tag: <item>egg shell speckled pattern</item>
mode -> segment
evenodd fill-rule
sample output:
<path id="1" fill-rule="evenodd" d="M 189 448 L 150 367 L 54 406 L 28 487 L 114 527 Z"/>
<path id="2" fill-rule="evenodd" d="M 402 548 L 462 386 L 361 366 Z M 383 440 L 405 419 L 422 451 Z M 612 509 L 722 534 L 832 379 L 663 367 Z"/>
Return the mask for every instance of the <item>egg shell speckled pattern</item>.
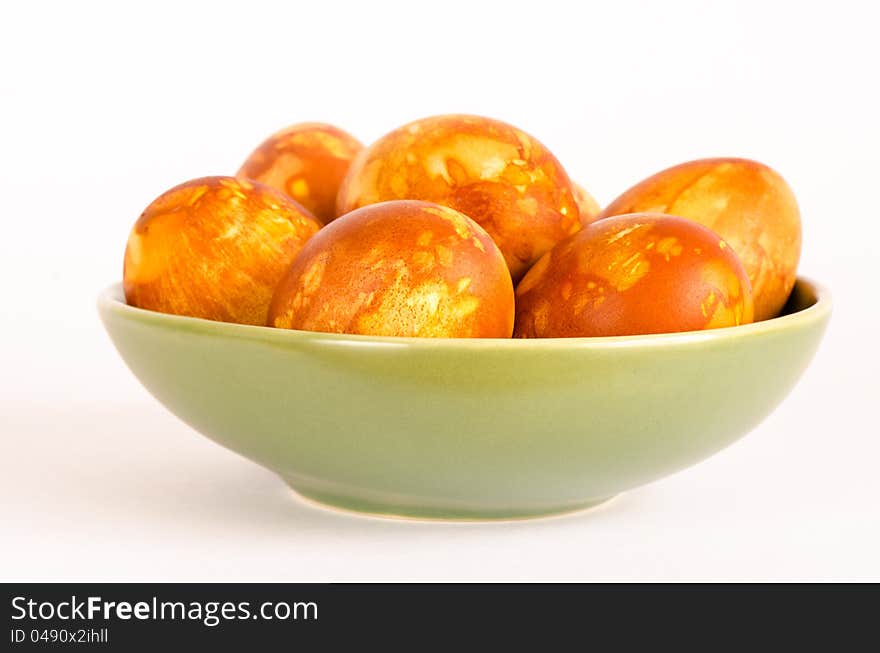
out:
<path id="1" fill-rule="evenodd" d="M 304 243 L 319 230 L 320 224 L 309 212 L 281 192 L 264 185 L 230 177 L 207 177 L 186 182 L 167 191 L 149 205 L 131 230 L 125 253 L 123 275 L 126 300 L 130 305 L 161 312 L 243 324 L 264 325 L 274 289 Z"/>
<path id="2" fill-rule="evenodd" d="M 356 138 L 335 126 L 322 123 L 301 123 L 293 125 L 275 133 L 258 146 L 239 169 L 237 176 L 262 182 L 287 194 L 304 206 L 320 221 L 325 224 L 336 218 L 336 198 L 339 187 L 353 159 L 363 146 Z"/>
<path id="3" fill-rule="evenodd" d="M 478 116 L 445 115 L 418 120 L 387 134 L 361 152 L 355 159 L 339 191 L 337 210 L 339 214 L 373 203 L 397 199 L 427 200 L 456 209 L 479 223 L 494 239 L 504 256 L 514 280 L 518 280 L 535 261 L 558 242 L 581 228 L 570 180 L 559 162 L 541 143 L 521 130 L 502 122 Z"/>
<path id="4" fill-rule="evenodd" d="M 712 231 L 694 222 L 681 218 L 656 214 L 635 214 L 600 220 L 555 247 L 530 270 L 517 287 L 515 337 L 530 338 L 629 335 L 691 331 L 744 324 L 753 321 L 753 306 L 750 285 L 744 269 L 731 248 Z"/>
<path id="5" fill-rule="evenodd" d="M 513 286 L 504 259 L 489 235 L 467 216 L 447 207 L 423 201 L 390 201 L 364 207 L 342 216 L 323 229 L 303 248 L 277 290 L 270 309 L 268 325 L 275 327 L 355 334 L 430 337 L 511 337 L 514 309 Z"/>
<path id="6" fill-rule="evenodd" d="M 656 212 L 680 216 L 696 221 L 715 231 L 731 245 L 747 271 L 753 290 L 756 321 L 776 317 L 783 307 L 795 282 L 801 247 L 801 225 L 800 214 L 794 194 L 783 178 L 772 169 L 758 162 L 737 158 L 711 158 L 688 162 L 664 170 L 633 186 L 605 208 L 599 218 L 635 212 Z"/>

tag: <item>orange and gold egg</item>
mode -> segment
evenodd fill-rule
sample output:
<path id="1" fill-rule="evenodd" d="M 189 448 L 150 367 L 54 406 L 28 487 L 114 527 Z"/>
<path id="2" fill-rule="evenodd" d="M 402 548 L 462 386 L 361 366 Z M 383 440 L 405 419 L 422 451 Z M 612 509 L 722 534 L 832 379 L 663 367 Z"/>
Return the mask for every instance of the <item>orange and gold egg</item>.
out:
<path id="1" fill-rule="evenodd" d="M 489 235 L 475 221 L 450 208 L 429 202 L 399 200 L 379 203 L 360 208 L 332 222 L 306 244 L 279 285 L 270 307 L 268 324 L 273 327 L 368 335 L 439 337 L 511 337 L 514 309 L 513 287 L 503 256 Z"/>
<path id="2" fill-rule="evenodd" d="M 318 231 L 320 224 L 308 211 L 282 193 L 265 185 L 231 177 L 206 177 L 186 182 L 167 191 L 149 205 L 131 230 L 125 252 L 123 278 L 126 301 L 131 305 L 160 312 L 198 317 L 220 321 L 259 325 L 265 324 L 272 294 L 282 276 L 306 241 Z"/>
<path id="3" fill-rule="evenodd" d="M 575 183 L 572 185 L 574 197 L 579 210 L 579 218 L 582 226 L 586 226 L 596 220 L 601 212 L 601 208 L 599 204 L 591 194 L 581 185 Z"/>
<path id="4" fill-rule="evenodd" d="M 753 321 L 752 293 L 746 272 L 730 246 L 711 230 L 687 219 L 657 214 L 632 214 L 597 221 L 551 250 L 527 273 L 516 289 L 516 310 L 515 337 L 528 338 L 631 335 L 699 330 L 744 324 Z"/>
<path id="5" fill-rule="evenodd" d="M 314 214 L 325 225 L 336 217 L 335 205 L 338 189 L 354 157 L 364 147 L 358 140 L 346 132 L 332 125 L 321 123 L 299 123 L 277 132 L 264 141 L 246 160 L 236 175 L 241 178 L 249 178 L 273 187 L 289 195 Z"/>
<path id="6" fill-rule="evenodd" d="M 789 186 L 779 174 L 765 165 L 751 160 L 735 158 L 712 158 L 688 162 L 664 170 L 633 186 L 605 208 L 599 218 L 635 212 L 656 212 L 680 216 L 699 222 L 716 232 L 732 246 L 747 271 L 753 289 L 756 320 L 778 316 L 794 286 L 801 247 L 801 222 L 797 202 Z"/>
<path id="7" fill-rule="evenodd" d="M 579 230 L 581 226 L 570 180 L 558 160 L 536 139 L 511 125 L 484 117 L 460 115 L 443 115 L 415 121 L 388 134 L 361 152 L 355 159 L 339 191 L 337 209 L 340 214 L 377 202 L 399 199 L 414 199 L 430 201 L 456 209 L 479 223 L 497 243 L 508 265 L 513 279 L 517 281 L 535 261 L 558 242 Z"/>

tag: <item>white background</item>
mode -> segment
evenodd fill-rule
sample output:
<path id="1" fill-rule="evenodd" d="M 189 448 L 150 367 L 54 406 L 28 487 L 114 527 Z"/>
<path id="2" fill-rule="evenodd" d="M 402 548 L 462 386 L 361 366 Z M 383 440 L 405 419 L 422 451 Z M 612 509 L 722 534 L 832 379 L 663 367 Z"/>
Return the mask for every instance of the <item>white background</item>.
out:
<path id="1" fill-rule="evenodd" d="M 0 529 L 0 579 L 179 580 L 880 580 L 880 432 L 878 428 L 880 305 L 880 47 L 875 32 L 880 20 L 873 2 L 604 2 L 594 8 L 576 2 L 445 2 L 425 3 L 171 3 L 13 3 L 0 18 Z M 233 173 L 252 148 L 274 129 L 306 119 L 334 122 L 368 142 L 408 120 L 442 112 L 477 112 L 513 122 L 542 140 L 603 204 L 637 180 L 670 164 L 708 155 L 742 155 L 763 161 L 783 172 L 800 200 L 805 228 L 801 271 L 833 289 L 835 315 L 816 359 L 786 402 L 746 439 L 692 469 L 620 497 L 603 509 L 583 515 L 518 523 L 434 524 L 355 517 L 303 505 L 270 473 L 213 444 L 177 421 L 142 389 L 117 356 L 97 319 L 93 300 L 104 286 L 119 279 L 127 232 L 143 208 L 165 188 L 195 176 Z"/>

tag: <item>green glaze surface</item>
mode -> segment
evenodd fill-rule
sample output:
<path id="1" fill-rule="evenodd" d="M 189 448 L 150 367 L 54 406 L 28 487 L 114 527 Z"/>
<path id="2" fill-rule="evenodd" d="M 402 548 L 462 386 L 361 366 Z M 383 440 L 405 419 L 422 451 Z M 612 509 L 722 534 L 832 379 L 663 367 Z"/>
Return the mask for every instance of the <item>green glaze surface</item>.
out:
<path id="1" fill-rule="evenodd" d="M 787 395 L 813 356 L 831 313 L 829 293 L 812 282 L 800 278 L 784 316 L 759 323 L 709 331 L 641 336 L 531 340 L 390 338 L 279 330 L 162 314 L 126 306 L 119 283 L 108 288 L 97 301 L 101 318 L 123 359 L 148 390 L 173 413 L 207 437 L 276 472 L 305 497 L 350 509 L 403 516 L 461 519 L 526 517 L 587 507 L 701 461 L 753 429 Z"/>

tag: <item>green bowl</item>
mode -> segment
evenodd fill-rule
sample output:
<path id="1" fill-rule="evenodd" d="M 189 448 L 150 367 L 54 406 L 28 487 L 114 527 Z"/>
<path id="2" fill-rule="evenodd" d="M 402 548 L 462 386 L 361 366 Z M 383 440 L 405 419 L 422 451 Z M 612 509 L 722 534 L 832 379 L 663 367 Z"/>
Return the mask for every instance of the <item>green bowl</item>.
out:
<path id="1" fill-rule="evenodd" d="M 319 502 L 358 511 L 423 518 L 482 519 L 536 516 L 585 508 L 701 461 L 750 431 L 787 395 L 812 358 L 831 314 L 830 294 L 816 284 L 800 278 L 783 316 L 754 324 L 706 331 L 640 336 L 530 340 L 498 339 L 431 339 L 357 336 L 256 327 L 158 313 L 127 306 L 119 283 L 108 288 L 97 301 L 101 318 L 122 358 L 149 391 L 174 414 L 207 437 L 278 473 L 296 492 Z"/>

